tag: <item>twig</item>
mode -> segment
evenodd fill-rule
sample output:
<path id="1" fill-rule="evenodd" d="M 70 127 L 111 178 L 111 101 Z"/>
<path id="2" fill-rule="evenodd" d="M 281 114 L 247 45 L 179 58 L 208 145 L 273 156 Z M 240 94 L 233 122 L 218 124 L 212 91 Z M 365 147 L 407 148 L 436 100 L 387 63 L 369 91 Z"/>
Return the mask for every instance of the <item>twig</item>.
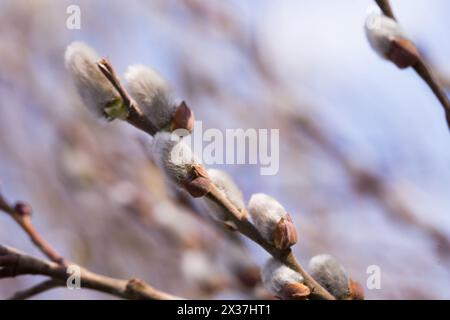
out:
<path id="1" fill-rule="evenodd" d="M 49 279 L 41 282 L 27 289 L 20 291 L 17 292 L 7 300 L 24 300 L 40 294 L 46 291 L 48 291 L 55 288 L 63 286 L 63 282 L 51 279 Z"/>
<path id="2" fill-rule="evenodd" d="M 450 102 L 446 94 L 444 89 L 436 77 L 432 73 L 430 68 L 425 63 L 422 57 L 413 67 L 416 72 L 428 85 L 440 102 L 444 109 L 445 114 L 448 127 L 450 128 Z"/>
<path id="3" fill-rule="evenodd" d="M 324 288 L 311 277 L 302 267 L 290 249 L 284 250 L 282 251 L 277 249 L 272 245 L 266 242 L 257 229 L 246 219 L 241 218 L 242 214 L 212 183 L 211 187 L 206 196 L 226 211 L 230 220 L 234 222 L 241 233 L 258 244 L 274 257 L 278 259 L 302 275 L 305 280 L 305 284 L 310 288 L 311 292 L 310 298 L 317 299 L 335 300 L 335 298 Z M 111 64 L 107 63 L 104 59 L 98 64 L 107 79 L 117 88 L 117 86 L 112 82 L 116 81 L 114 76 L 115 72 Z M 149 133 L 150 130 L 144 128 L 143 131 Z M 123 87 L 119 90 L 125 90 Z"/>
<path id="4" fill-rule="evenodd" d="M 81 288 L 86 288 L 110 294 L 119 297 L 127 299 L 171 300 L 177 300 L 182 298 L 156 290 L 142 280 L 135 279 L 125 280 L 117 279 L 97 274 L 81 267 L 80 268 L 80 282 Z M 54 262 L 42 260 L 23 253 L 15 249 L 0 244 L 0 273 L 0 277 L 13 277 L 19 275 L 41 275 L 46 276 L 59 283 L 66 283 L 70 275 L 67 271 L 66 266 L 60 265 Z"/>
<path id="5" fill-rule="evenodd" d="M 450 101 L 445 93 L 444 89 L 437 79 L 433 74 L 430 67 L 427 66 L 427 64 L 422 56 L 419 56 L 419 59 L 413 67 L 416 72 L 430 88 L 441 104 L 444 110 L 448 127 L 450 130 Z M 375 0 L 378 5 L 384 14 L 392 19 L 396 20 L 391 7 L 389 0 Z"/>
<path id="6" fill-rule="evenodd" d="M 121 97 L 124 104 L 127 108 L 129 113 L 126 121 L 141 130 L 153 136 L 156 132 L 156 128 L 150 120 L 145 117 L 134 101 L 130 96 L 125 88 L 121 82 L 114 69 L 110 63 L 106 58 L 102 58 L 97 64 L 100 70 L 115 88 Z"/>
<path id="7" fill-rule="evenodd" d="M 8 203 L 0 192 L 0 210 L 12 217 L 16 222 L 25 232 L 40 251 L 48 257 L 52 261 L 62 265 L 65 263 L 64 259 L 40 234 L 37 230 L 32 223 L 31 216 L 31 208 L 29 205 L 22 202 L 18 202 L 13 206 Z"/>
<path id="8" fill-rule="evenodd" d="M 391 6 L 389 0 L 375 0 L 377 4 L 385 15 L 395 20 L 396 20 Z"/>
<path id="9" fill-rule="evenodd" d="M 305 271 L 290 249 L 280 250 L 276 248 L 265 240 L 251 222 L 245 218 L 240 218 L 241 214 L 227 198 L 213 184 L 210 191 L 206 196 L 227 211 L 229 219 L 236 224 L 238 231 L 259 245 L 275 258 L 279 260 L 294 270 L 300 273 L 304 279 L 305 285 L 309 287 L 311 291 L 310 298 L 315 299 L 335 300 L 335 298 L 324 288 L 318 283 Z"/>

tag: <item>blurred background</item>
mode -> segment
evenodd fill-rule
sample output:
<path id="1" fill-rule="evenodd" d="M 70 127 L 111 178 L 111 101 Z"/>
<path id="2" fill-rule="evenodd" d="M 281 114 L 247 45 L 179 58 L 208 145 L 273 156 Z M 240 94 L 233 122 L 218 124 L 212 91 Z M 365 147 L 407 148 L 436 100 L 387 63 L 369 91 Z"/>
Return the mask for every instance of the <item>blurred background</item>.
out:
<path id="1" fill-rule="evenodd" d="M 201 204 L 168 187 L 152 160 L 151 139 L 124 123 L 100 123 L 89 116 L 77 96 L 63 61 L 65 47 L 74 40 L 84 41 L 109 58 L 121 75 L 129 64 L 140 63 L 154 67 L 170 81 L 180 98 L 185 99 L 205 128 L 280 128 L 280 170 L 276 176 L 261 176 L 257 165 L 215 166 L 232 174 L 248 201 L 252 193 L 263 192 L 276 197 L 293 217 L 301 238 L 293 250 L 305 266 L 314 254 L 329 253 L 337 257 L 352 277 L 365 285 L 370 264 L 381 267 L 381 290 L 365 290 L 367 299 L 450 299 L 450 142 L 450 137 L 439 102 L 412 69 L 402 71 L 377 57 L 367 43 L 363 27 L 368 7 L 374 4 L 373 0 L 261 1 L 141 0 L 115 1 L 0 0 L 0 189 L 9 201 L 25 200 L 34 207 L 33 221 L 42 234 L 67 258 L 99 273 L 119 278 L 138 277 L 167 292 L 189 298 L 261 298 L 269 296 L 258 282 L 258 268 L 269 256 L 253 244 L 223 230 L 205 216 Z M 450 86 L 449 2 L 444 0 L 396 0 L 391 3 L 400 22 L 430 62 L 442 82 Z M 0 212 L 0 242 L 35 255 L 41 255 L 11 218 Z M 42 299 L 71 299 L 112 298 L 92 291 L 56 289 L 36 297 Z M 42 279 L 28 276 L 0 281 L 0 298 L 4 298 Z M 81 30 L 66 29 L 67 6 L 75 4 L 81 8 Z"/>

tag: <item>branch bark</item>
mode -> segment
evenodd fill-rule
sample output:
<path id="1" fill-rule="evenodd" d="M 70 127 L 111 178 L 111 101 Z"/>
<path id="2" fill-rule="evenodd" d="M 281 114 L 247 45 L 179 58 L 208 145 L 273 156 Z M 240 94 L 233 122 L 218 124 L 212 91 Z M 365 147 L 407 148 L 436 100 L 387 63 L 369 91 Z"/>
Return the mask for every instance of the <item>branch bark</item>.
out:
<path id="1" fill-rule="evenodd" d="M 46 256 L 52 261 L 62 265 L 65 264 L 63 257 L 43 238 L 37 230 L 32 223 L 31 216 L 31 207 L 23 202 L 19 202 L 13 206 L 7 202 L 0 192 L 0 210 L 12 217 L 16 222 L 25 232 L 36 247 Z"/>
<path id="2" fill-rule="evenodd" d="M 51 261 L 42 260 L 23 253 L 15 249 L 0 244 L 0 278 L 13 277 L 20 275 L 41 275 L 49 277 L 57 285 L 66 284 L 70 275 L 67 271 L 67 267 Z M 81 288 L 86 288 L 110 294 L 122 298 L 129 299 L 170 300 L 178 300 L 182 298 L 166 293 L 157 290 L 143 281 L 138 279 L 122 280 L 109 277 L 98 274 L 81 267 L 80 272 Z M 39 290 L 47 289 L 54 283 L 42 284 L 36 288 L 17 293 L 14 297 L 18 296 L 20 297 L 27 296 Z"/>
<path id="3" fill-rule="evenodd" d="M 204 195 L 213 201 L 227 212 L 229 219 L 235 223 L 239 232 L 255 242 L 259 245 L 275 258 L 278 259 L 302 275 L 305 280 L 305 284 L 310 288 L 311 293 L 310 298 L 316 299 L 335 300 L 335 297 L 333 296 L 307 273 L 295 257 L 290 249 L 284 250 L 279 250 L 272 245 L 266 242 L 259 232 L 248 219 L 242 217 L 242 213 L 228 200 L 226 196 L 215 187 L 213 183 L 211 183 L 209 192 Z M 114 77 L 115 72 L 113 67 L 103 58 L 98 64 L 100 69 L 106 77 L 118 91 L 121 96 L 129 96 L 128 93 L 121 93 L 121 91 L 127 91 L 123 86 L 117 84 L 118 80 L 117 77 Z M 141 128 L 143 131 L 151 134 L 151 128 Z"/>
<path id="4" fill-rule="evenodd" d="M 450 101 L 447 96 L 443 87 L 439 82 L 438 78 L 434 75 L 431 69 L 427 64 L 423 56 L 419 56 L 419 60 L 413 67 L 416 72 L 423 80 L 427 84 L 441 104 L 444 109 L 447 125 L 450 130 Z M 389 0 L 375 0 L 377 4 L 385 15 L 395 20 L 396 20 L 392 9 Z"/>

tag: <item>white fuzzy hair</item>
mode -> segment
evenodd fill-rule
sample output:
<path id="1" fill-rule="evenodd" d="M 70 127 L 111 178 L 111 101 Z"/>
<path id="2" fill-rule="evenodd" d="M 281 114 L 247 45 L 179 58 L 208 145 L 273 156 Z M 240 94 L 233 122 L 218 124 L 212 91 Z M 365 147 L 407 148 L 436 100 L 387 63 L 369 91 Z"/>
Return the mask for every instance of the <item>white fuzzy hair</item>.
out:
<path id="1" fill-rule="evenodd" d="M 241 191 L 230 176 L 225 172 L 221 170 L 213 169 L 209 169 L 208 174 L 210 178 L 213 183 L 220 191 L 224 193 L 227 199 L 239 210 L 243 209 L 245 206 L 243 196 Z M 206 198 L 205 197 L 205 202 L 208 207 L 208 211 L 213 218 L 219 221 L 223 221 L 226 220 L 227 214 L 224 209 L 219 206 L 214 202 Z"/>
<path id="2" fill-rule="evenodd" d="M 386 55 L 390 49 L 390 44 L 393 39 L 398 38 L 407 39 L 406 35 L 402 29 L 396 21 L 382 14 L 373 12 L 367 16 L 365 24 L 365 28 L 366 36 L 368 40 L 370 45 L 379 56 L 386 59 Z"/>
<path id="3" fill-rule="evenodd" d="M 128 83 L 128 91 L 133 98 L 138 104 L 142 111 L 153 124 L 160 130 L 169 125 L 176 111 L 177 107 L 172 96 L 170 87 L 163 77 L 156 71 L 148 67 L 141 65 L 133 65 L 128 67 L 125 77 Z"/>
<path id="4" fill-rule="evenodd" d="M 276 226 L 280 219 L 286 217 L 287 213 L 282 205 L 272 197 L 262 193 L 256 193 L 258 194 L 253 194 L 249 201 L 248 207 L 250 215 L 253 221 L 255 226 L 264 238 L 264 239 L 270 243 L 274 243 L 274 235 Z"/>
<path id="5" fill-rule="evenodd" d="M 300 273 L 293 270 L 274 258 L 270 258 L 263 268 L 261 274 L 263 283 L 266 289 L 274 295 L 278 295 L 282 290 L 285 286 L 294 283 L 303 283 L 304 280 Z"/>
<path id="6" fill-rule="evenodd" d="M 326 289 L 334 296 L 339 299 L 347 297 L 349 293 L 348 282 L 348 278 L 345 269 L 337 261 L 333 256 L 326 254 L 315 255 L 310 261 L 309 264 L 309 268 L 311 272 L 311 276 L 322 286 Z"/>
<path id="7" fill-rule="evenodd" d="M 176 135 L 168 132 L 162 131 L 164 132 L 159 132 L 154 136 L 153 145 L 153 154 L 158 165 L 165 173 L 169 179 L 176 183 L 180 183 L 186 181 L 189 177 L 189 175 L 193 166 L 199 164 L 198 160 L 192 152 L 191 148 L 183 141 L 183 139 Z"/>
<path id="8" fill-rule="evenodd" d="M 84 43 L 80 42 L 73 42 L 66 48 L 65 55 L 65 64 L 72 77 L 78 92 L 84 104 L 91 113 L 98 117 L 105 117 L 104 109 L 111 102 L 121 98 L 112 85 L 100 71 L 96 64 L 99 60 L 98 54 L 90 47 Z"/>

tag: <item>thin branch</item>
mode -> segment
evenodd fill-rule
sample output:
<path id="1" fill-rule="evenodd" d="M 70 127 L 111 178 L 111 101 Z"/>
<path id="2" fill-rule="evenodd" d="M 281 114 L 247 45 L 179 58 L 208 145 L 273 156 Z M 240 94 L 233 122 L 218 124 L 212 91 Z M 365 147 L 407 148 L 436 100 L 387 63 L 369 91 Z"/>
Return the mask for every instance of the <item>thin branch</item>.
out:
<path id="1" fill-rule="evenodd" d="M 448 127 L 450 130 L 450 101 L 447 96 L 443 87 L 439 82 L 436 76 L 434 76 L 430 68 L 423 57 L 419 56 L 417 63 L 413 67 L 416 72 L 430 88 L 441 104 L 444 110 Z M 389 0 L 375 0 L 378 5 L 385 15 L 395 20 L 395 17 L 391 8 Z"/>
<path id="2" fill-rule="evenodd" d="M 431 70 L 426 64 L 423 58 L 422 58 L 414 65 L 414 69 L 417 73 L 427 84 L 433 92 L 440 102 L 444 109 L 445 114 L 448 127 L 450 128 L 450 102 L 445 92 L 445 90 L 438 80 L 434 75 Z"/>
<path id="3" fill-rule="evenodd" d="M 7 300 L 25 300 L 42 293 L 50 290 L 56 288 L 63 286 L 63 282 L 56 280 L 50 279 L 41 282 L 27 289 L 20 291 L 17 292 L 12 296 Z"/>
<path id="4" fill-rule="evenodd" d="M 391 6 L 389 0 L 375 0 L 377 4 L 385 15 L 395 20 L 396 20 Z"/>
<path id="5" fill-rule="evenodd" d="M 119 297 L 127 299 L 171 300 L 177 300 L 182 298 L 159 291 L 149 285 L 141 280 L 135 279 L 125 280 L 117 279 L 97 274 L 79 266 L 80 270 L 80 282 L 81 288 L 86 288 L 110 294 Z M 42 260 L 23 253 L 17 250 L 0 244 L 0 277 L 14 277 L 20 275 L 41 275 L 46 276 L 57 282 L 65 284 L 71 275 L 67 271 L 67 267 L 51 261 Z"/>
<path id="6" fill-rule="evenodd" d="M 31 207 L 27 204 L 20 202 L 16 203 L 14 206 L 8 203 L 0 192 L 0 211 L 4 212 L 13 218 L 19 226 L 23 229 L 30 239 L 41 252 L 51 260 L 61 265 L 65 263 L 64 259 L 40 234 L 37 230 L 32 223 L 31 216 Z"/>
<path id="7" fill-rule="evenodd" d="M 442 231 L 430 224 L 422 221 L 416 216 L 407 203 L 393 192 L 387 183 L 374 171 L 366 168 L 362 168 L 352 159 L 346 156 L 340 149 L 335 146 L 331 140 L 312 119 L 305 117 L 297 118 L 297 124 L 301 130 L 339 163 L 348 176 L 351 181 L 353 190 L 362 195 L 369 196 L 376 200 L 382 208 L 382 212 L 390 217 L 419 229 L 433 241 L 439 244 L 438 253 L 444 257 L 450 256 L 450 241 L 447 235 Z"/>
<path id="8" fill-rule="evenodd" d="M 273 245 L 268 243 L 261 235 L 260 233 L 248 219 L 241 217 L 242 215 L 220 190 L 219 190 L 212 184 L 209 193 L 205 196 L 217 204 L 226 211 L 230 220 L 236 224 L 238 231 L 259 245 L 275 258 L 279 260 L 292 269 L 300 273 L 304 279 L 305 285 L 309 287 L 311 291 L 310 298 L 315 299 L 336 300 L 333 296 L 307 273 L 296 258 L 290 249 L 282 250 L 277 249 Z"/>
<path id="9" fill-rule="evenodd" d="M 106 58 L 102 58 L 97 64 L 100 70 L 115 88 L 121 97 L 124 104 L 127 108 L 129 113 L 126 121 L 141 130 L 153 136 L 157 132 L 156 128 L 150 120 L 145 117 L 132 98 L 131 98 L 126 89 L 121 82 L 110 62 Z"/>
<path id="10" fill-rule="evenodd" d="M 238 231 L 259 245 L 275 258 L 278 259 L 302 275 L 305 280 L 305 284 L 310 288 L 311 293 L 310 298 L 317 299 L 336 300 L 333 296 L 307 273 L 295 257 L 290 249 L 284 250 L 279 250 L 265 240 L 256 228 L 252 225 L 250 221 L 242 217 L 242 213 L 228 200 L 226 196 L 221 192 L 211 183 L 209 192 L 205 196 L 212 200 L 227 212 L 228 218 L 236 224 Z M 113 76 L 115 73 L 114 68 L 103 58 L 98 65 L 107 79 L 118 89 L 117 78 Z M 149 133 L 148 128 L 143 128 L 143 131 Z"/>

